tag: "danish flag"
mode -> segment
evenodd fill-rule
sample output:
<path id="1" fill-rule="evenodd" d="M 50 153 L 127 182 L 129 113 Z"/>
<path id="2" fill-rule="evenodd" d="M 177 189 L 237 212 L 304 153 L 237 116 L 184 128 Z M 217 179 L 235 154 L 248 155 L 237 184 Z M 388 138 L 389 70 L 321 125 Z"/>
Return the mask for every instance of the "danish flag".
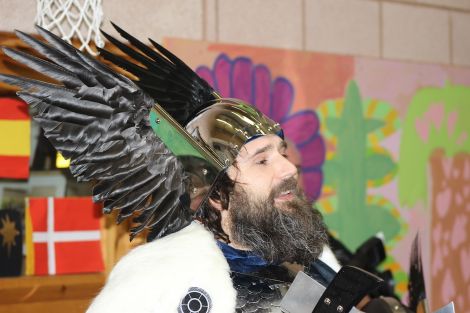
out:
<path id="1" fill-rule="evenodd" d="M 26 274 L 33 275 L 49 275 L 91 272 L 100 272 L 104 270 L 103 260 L 100 241 L 100 228 L 101 206 L 93 203 L 90 197 L 50 198 L 29 198 L 26 213 Z"/>

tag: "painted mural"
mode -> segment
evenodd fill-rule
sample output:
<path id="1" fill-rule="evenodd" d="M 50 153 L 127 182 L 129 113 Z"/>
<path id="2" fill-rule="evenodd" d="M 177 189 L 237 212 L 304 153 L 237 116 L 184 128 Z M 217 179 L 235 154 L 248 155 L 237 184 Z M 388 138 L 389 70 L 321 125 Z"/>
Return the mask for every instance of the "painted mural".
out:
<path id="1" fill-rule="evenodd" d="M 240 98 L 256 105 L 261 111 L 282 124 L 287 137 L 296 145 L 302 160 L 301 167 L 304 185 L 308 195 L 322 212 L 329 228 L 349 249 L 354 250 L 369 237 L 379 234 L 385 239 L 388 257 L 382 266 L 394 273 L 398 293 L 406 296 L 407 275 L 412 241 L 418 231 L 421 238 L 427 291 L 432 309 L 436 309 L 454 299 L 457 312 L 465 312 L 470 305 L 470 184 L 470 69 L 431 64 L 424 64 L 359 57 L 220 44 L 168 38 L 166 45 L 189 64 L 223 96 Z"/>
<path id="2" fill-rule="evenodd" d="M 196 72 L 224 97 L 231 97 L 241 99 L 255 105 L 260 111 L 281 124 L 286 136 L 296 145 L 302 159 L 301 168 L 306 192 L 310 199 L 317 200 L 321 192 L 323 176 L 322 167 L 325 156 L 325 147 L 323 139 L 319 132 L 319 120 L 315 111 L 304 109 L 293 112 L 292 108 L 295 97 L 295 91 L 291 82 L 284 77 L 277 77 L 273 78 L 268 67 L 262 64 L 253 64 L 252 60 L 246 57 L 238 57 L 232 60 L 227 55 L 222 53 L 216 59 L 212 68 L 201 66 L 197 68 Z"/>

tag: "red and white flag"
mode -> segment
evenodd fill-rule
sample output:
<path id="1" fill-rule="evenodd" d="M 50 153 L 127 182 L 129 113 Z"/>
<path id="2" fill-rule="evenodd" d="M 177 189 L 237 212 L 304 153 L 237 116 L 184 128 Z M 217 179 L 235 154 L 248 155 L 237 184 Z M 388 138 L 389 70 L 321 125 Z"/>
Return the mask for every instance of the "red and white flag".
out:
<path id="1" fill-rule="evenodd" d="M 50 198 L 29 198 L 26 213 L 26 245 L 27 249 L 26 262 L 26 275 L 49 275 L 94 272 L 100 272 L 104 270 L 100 239 L 100 228 L 101 206 L 93 203 L 90 197 Z"/>

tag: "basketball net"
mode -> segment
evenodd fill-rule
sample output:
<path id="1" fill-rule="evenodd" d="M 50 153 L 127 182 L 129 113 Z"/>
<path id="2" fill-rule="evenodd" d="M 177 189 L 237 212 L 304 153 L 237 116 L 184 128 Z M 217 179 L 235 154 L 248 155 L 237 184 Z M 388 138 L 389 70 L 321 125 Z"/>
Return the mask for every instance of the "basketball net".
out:
<path id="1" fill-rule="evenodd" d="M 103 17 L 102 4 L 102 0 L 37 0 L 37 14 L 35 20 L 38 25 L 59 35 L 70 44 L 73 37 L 77 37 L 81 43 L 80 50 L 85 50 L 92 55 L 96 55 L 99 53 L 90 46 L 92 39 L 96 47 L 104 47 L 104 42 L 101 37 L 99 30 Z"/>

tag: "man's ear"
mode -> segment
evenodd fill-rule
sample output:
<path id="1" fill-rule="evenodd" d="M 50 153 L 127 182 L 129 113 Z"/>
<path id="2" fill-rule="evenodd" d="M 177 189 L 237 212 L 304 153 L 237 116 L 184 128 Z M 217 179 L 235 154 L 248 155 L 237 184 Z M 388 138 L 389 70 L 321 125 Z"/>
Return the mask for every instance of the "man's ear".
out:
<path id="1" fill-rule="evenodd" d="M 222 205 L 220 200 L 217 200 L 210 198 L 208 200 L 211 206 L 219 211 L 222 211 L 223 210 Z"/>

